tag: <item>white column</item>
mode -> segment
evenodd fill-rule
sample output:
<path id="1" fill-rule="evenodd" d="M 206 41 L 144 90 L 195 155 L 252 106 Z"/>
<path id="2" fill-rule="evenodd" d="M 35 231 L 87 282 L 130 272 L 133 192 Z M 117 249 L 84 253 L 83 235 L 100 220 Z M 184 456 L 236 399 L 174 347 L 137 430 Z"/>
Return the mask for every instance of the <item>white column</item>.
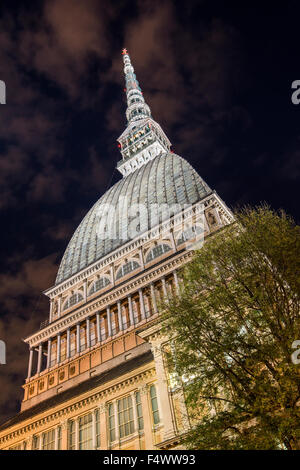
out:
<path id="1" fill-rule="evenodd" d="M 61 363 L 60 362 L 60 358 L 61 354 L 60 355 L 61 349 L 61 336 L 60 332 L 57 336 L 57 364 Z"/>
<path id="2" fill-rule="evenodd" d="M 27 378 L 30 378 L 32 373 L 32 369 L 33 357 L 34 350 L 31 348 L 30 347 L 29 355 L 28 372 Z"/>
<path id="3" fill-rule="evenodd" d="M 50 310 L 49 319 L 49 323 L 53 322 L 52 321 L 53 304 L 54 299 L 51 299 L 50 302 Z"/>
<path id="4" fill-rule="evenodd" d="M 161 282 L 162 280 L 162 284 L 163 292 L 164 297 L 167 297 L 167 295 L 166 282 L 165 277 L 162 277 Z"/>
<path id="5" fill-rule="evenodd" d="M 144 263 L 142 248 L 143 247 L 140 247 L 139 254 L 141 267 L 144 269 L 145 266 Z"/>
<path id="6" fill-rule="evenodd" d="M 109 446 L 109 435 L 107 419 L 107 407 L 105 403 L 101 403 L 99 407 L 100 415 L 100 446 L 101 450 L 106 450 Z"/>
<path id="7" fill-rule="evenodd" d="M 118 311 L 118 316 L 119 330 L 122 331 L 123 329 L 122 317 L 121 310 L 121 301 L 118 301 L 117 305 Z"/>
<path id="8" fill-rule="evenodd" d="M 80 351 L 80 324 L 77 324 L 76 327 L 76 348 L 78 354 Z"/>
<path id="9" fill-rule="evenodd" d="M 70 328 L 68 328 L 67 331 L 67 335 L 66 354 L 67 359 L 71 358 L 70 357 Z"/>
<path id="10" fill-rule="evenodd" d="M 171 239 L 172 247 L 175 252 L 176 250 L 176 244 L 175 242 L 173 230 L 171 230 L 171 237 L 170 237 Z"/>
<path id="11" fill-rule="evenodd" d="M 145 383 L 143 386 L 139 388 L 139 390 L 141 397 L 142 412 L 143 416 L 144 424 L 144 430 L 145 448 L 149 450 L 154 449 L 153 444 L 152 421 L 150 413 L 150 408 L 148 400 L 149 395 L 149 391 L 147 386 Z"/>
<path id="12" fill-rule="evenodd" d="M 140 311 L 141 313 L 141 318 L 142 320 L 145 319 L 145 310 L 144 301 L 143 292 L 141 288 L 139 290 Z"/>
<path id="13" fill-rule="evenodd" d="M 51 342 L 52 342 L 50 338 L 48 341 L 47 357 L 47 370 L 50 366 L 51 356 Z"/>
<path id="14" fill-rule="evenodd" d="M 59 427 L 57 426 L 55 429 L 55 450 L 58 450 L 58 431 Z"/>
<path id="15" fill-rule="evenodd" d="M 132 306 L 132 299 L 130 294 L 128 297 L 129 314 L 130 320 L 130 325 L 134 325 L 133 311 Z"/>
<path id="16" fill-rule="evenodd" d="M 152 303 L 153 305 L 154 313 L 157 313 L 157 305 L 155 291 L 154 285 L 152 282 L 150 285 L 151 293 Z"/>
<path id="17" fill-rule="evenodd" d="M 78 416 L 75 420 L 75 450 L 79 450 L 79 419 Z"/>
<path id="18" fill-rule="evenodd" d="M 115 400 L 114 403 L 114 409 L 115 427 L 115 440 L 118 441 L 119 439 L 119 428 L 118 415 L 117 400 Z"/>
<path id="19" fill-rule="evenodd" d="M 96 430 L 96 411 L 95 409 L 92 413 L 92 441 L 93 449 L 95 450 L 97 447 Z"/>
<path id="20" fill-rule="evenodd" d="M 90 320 L 88 317 L 86 320 L 86 336 L 87 348 L 90 348 Z"/>
<path id="21" fill-rule="evenodd" d="M 39 374 L 41 370 L 42 358 L 42 344 L 43 343 L 39 344 L 38 351 L 38 356 L 37 373 Z"/>
<path id="22" fill-rule="evenodd" d="M 85 278 L 83 285 L 83 296 L 85 301 L 87 301 L 87 281 Z"/>
<path id="23" fill-rule="evenodd" d="M 39 450 L 42 450 L 43 448 L 43 434 L 42 432 L 39 436 Z"/>
<path id="24" fill-rule="evenodd" d="M 61 300 L 62 300 L 60 296 L 58 299 L 58 317 L 60 317 L 61 313 Z"/>
<path id="25" fill-rule="evenodd" d="M 114 266 L 112 264 L 110 267 L 110 271 L 112 286 L 116 285 L 115 284 L 114 270 Z"/>
<path id="26" fill-rule="evenodd" d="M 96 315 L 96 324 L 97 334 L 97 338 L 98 342 L 101 342 L 101 338 L 100 321 L 100 315 L 98 312 Z"/>
<path id="27" fill-rule="evenodd" d="M 107 307 L 106 311 L 107 313 L 108 330 L 108 335 L 109 337 L 112 336 L 111 318 L 111 316 L 110 307 Z"/>
<path id="28" fill-rule="evenodd" d="M 173 272 L 173 273 L 175 284 L 177 295 L 179 292 L 179 283 L 177 273 L 175 269 Z"/>
<path id="29" fill-rule="evenodd" d="M 137 431 L 138 431 L 138 424 L 137 411 L 136 407 L 135 392 L 131 392 L 130 394 L 132 402 L 133 409 L 134 427 L 134 432 Z"/>
<path id="30" fill-rule="evenodd" d="M 163 439 L 166 440 L 174 436 L 175 431 L 171 405 L 168 390 L 168 385 L 165 371 L 163 361 L 163 354 L 161 344 L 153 344 L 151 348 L 154 358 L 156 371 L 157 381 L 157 394 L 159 405 L 159 409 L 163 425 L 164 425 L 164 435 Z"/>

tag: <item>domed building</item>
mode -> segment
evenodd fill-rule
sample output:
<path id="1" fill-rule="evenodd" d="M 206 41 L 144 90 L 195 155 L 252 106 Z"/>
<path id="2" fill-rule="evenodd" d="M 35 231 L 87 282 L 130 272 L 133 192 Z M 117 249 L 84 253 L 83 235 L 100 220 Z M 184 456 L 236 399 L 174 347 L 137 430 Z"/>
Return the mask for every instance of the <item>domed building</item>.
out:
<path id="1" fill-rule="evenodd" d="M 161 332 L 159 305 L 161 300 L 176 293 L 180 282 L 180 268 L 190 260 L 195 248 L 199 248 L 207 236 L 234 220 L 232 214 L 220 198 L 203 180 L 186 160 L 172 152 L 170 142 L 160 126 L 151 116 L 150 108 L 145 101 L 128 54 L 125 48 L 123 54 L 127 101 L 127 127 L 117 141 L 122 157 L 117 167 L 123 177 L 96 202 L 77 228 L 66 249 L 60 264 L 55 285 L 44 292 L 50 299 L 49 318 L 41 324 L 41 328 L 25 340 L 29 347 L 28 373 L 24 386 L 24 396 L 19 413 L 0 427 L 0 449 L 80 450 L 87 449 L 168 449 L 180 446 L 180 438 L 189 426 L 189 420 L 182 390 L 168 370 L 164 357 L 169 341 Z"/>

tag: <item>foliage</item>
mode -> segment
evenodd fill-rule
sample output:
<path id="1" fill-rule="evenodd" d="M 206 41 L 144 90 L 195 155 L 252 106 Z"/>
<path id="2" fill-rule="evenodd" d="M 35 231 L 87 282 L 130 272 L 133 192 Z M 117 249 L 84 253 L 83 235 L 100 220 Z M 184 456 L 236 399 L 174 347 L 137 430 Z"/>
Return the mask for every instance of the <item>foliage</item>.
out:
<path id="1" fill-rule="evenodd" d="M 284 213 L 276 213 L 266 206 L 261 206 L 255 209 L 247 208 L 235 214 L 236 222 L 226 227 L 209 238 L 182 272 L 182 281 L 179 295 L 165 302 L 163 316 L 165 332 L 172 332 L 176 354 L 175 369 L 183 384 L 192 426 L 186 437 L 186 446 L 196 449 L 300 449 L 300 365 L 293 364 L 291 358 L 293 341 L 300 339 L 299 308 L 299 252 L 300 246 L 299 227 Z"/>

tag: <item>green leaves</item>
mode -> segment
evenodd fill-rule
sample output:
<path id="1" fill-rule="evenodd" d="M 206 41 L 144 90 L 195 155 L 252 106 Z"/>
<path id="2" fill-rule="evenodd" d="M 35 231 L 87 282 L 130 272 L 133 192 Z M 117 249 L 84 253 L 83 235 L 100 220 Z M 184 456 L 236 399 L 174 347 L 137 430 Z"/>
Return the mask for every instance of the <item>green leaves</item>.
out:
<path id="1" fill-rule="evenodd" d="M 202 249 L 195 253 L 193 260 L 183 270 L 183 278 L 180 295 L 164 305 L 164 316 L 165 330 L 174 333 L 176 353 L 176 370 L 181 375 L 193 375 L 193 380 L 186 383 L 185 390 L 191 417 L 195 427 L 188 435 L 187 444 L 193 448 L 242 448 L 249 449 L 300 448 L 299 407 L 300 403 L 299 366 L 291 363 L 291 345 L 295 339 L 300 339 L 299 306 L 299 256 L 300 242 L 299 229 L 290 218 L 283 213 L 278 214 L 264 205 L 255 209 L 247 208 L 235 214 L 236 222 L 222 230 L 206 241 Z"/>

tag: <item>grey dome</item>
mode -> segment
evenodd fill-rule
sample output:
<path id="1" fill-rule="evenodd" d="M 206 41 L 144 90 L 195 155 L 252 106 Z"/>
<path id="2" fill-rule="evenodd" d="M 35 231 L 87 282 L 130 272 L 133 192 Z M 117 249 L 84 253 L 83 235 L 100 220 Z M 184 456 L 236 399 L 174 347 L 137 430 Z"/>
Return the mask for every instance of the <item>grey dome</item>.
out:
<path id="1" fill-rule="evenodd" d="M 111 215 L 105 208 L 107 204 L 116 207 L 119 201 L 126 197 L 129 205 L 136 204 L 144 204 L 147 208 L 152 204 L 193 204 L 202 199 L 211 192 L 209 187 L 187 161 L 172 152 L 158 156 L 121 180 L 113 186 L 97 201 L 84 218 L 76 230 L 69 243 L 60 264 L 56 280 L 56 284 L 60 283 L 91 264 L 105 256 L 128 241 L 121 238 L 122 228 L 130 223 L 129 217 L 122 213 L 118 221 L 112 221 Z M 113 239 L 102 239 L 97 236 L 97 230 L 100 218 L 102 228 L 114 222 L 117 236 Z M 149 219 L 147 228 L 151 229 L 151 223 Z"/>

